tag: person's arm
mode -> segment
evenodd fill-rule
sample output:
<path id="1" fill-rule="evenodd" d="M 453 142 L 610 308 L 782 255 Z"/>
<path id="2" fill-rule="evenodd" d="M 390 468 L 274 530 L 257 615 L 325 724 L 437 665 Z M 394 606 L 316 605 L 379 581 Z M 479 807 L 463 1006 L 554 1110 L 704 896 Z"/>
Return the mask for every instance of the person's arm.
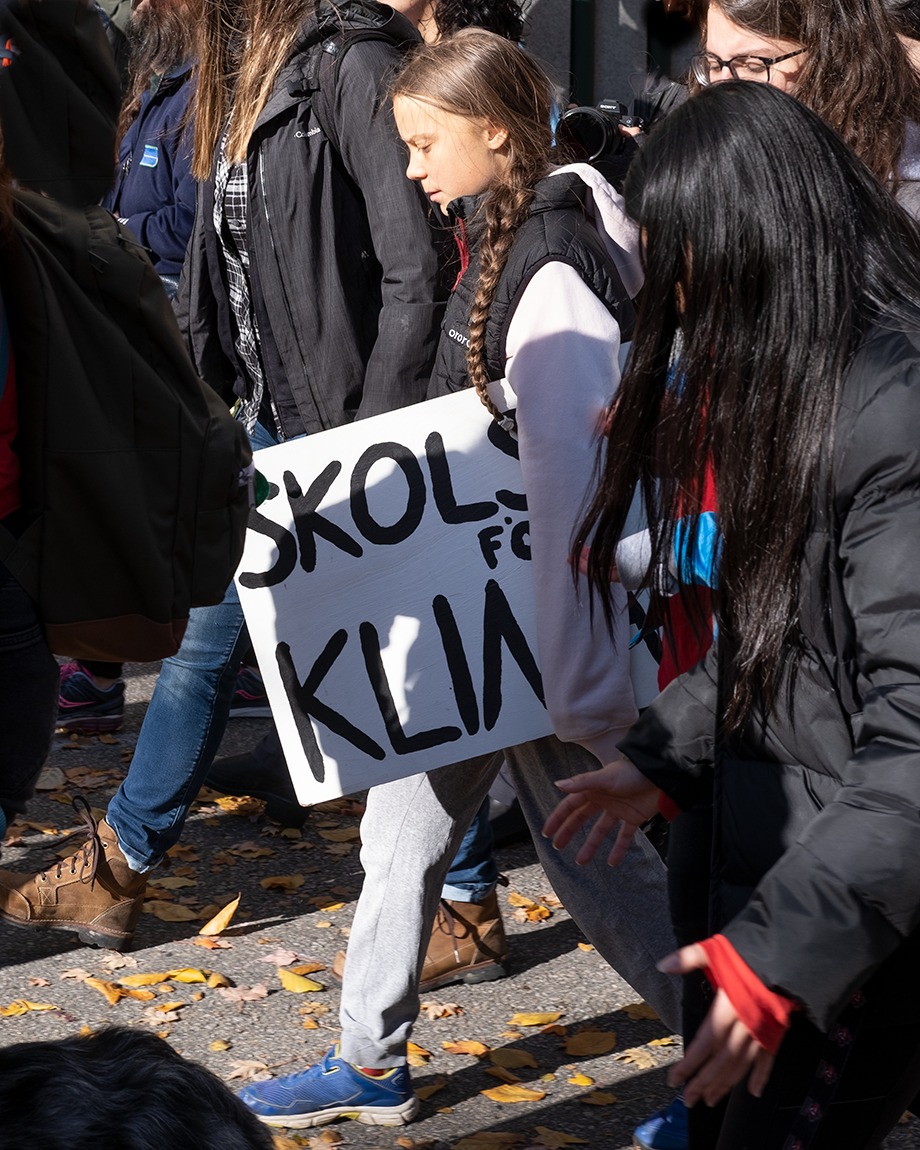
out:
<path id="1" fill-rule="evenodd" d="M 363 394 L 357 417 L 362 419 L 425 399 L 439 336 L 443 302 L 439 297 L 437 235 L 422 193 L 406 176 L 406 154 L 397 134 L 387 93 L 388 82 L 401 56 L 388 44 L 370 41 L 354 44 L 342 60 L 335 92 L 334 115 L 341 159 L 363 195 L 374 244 L 374 253 L 381 268 L 382 307 L 379 315 L 377 339 L 366 370 Z M 355 275 L 365 275 L 364 268 L 355 268 Z"/>
<path id="2" fill-rule="evenodd" d="M 834 466 L 834 489 L 845 606 L 855 642 L 853 648 L 863 709 L 854 752 L 841 769 L 842 785 L 834 798 L 761 881 L 744 911 L 723 930 L 727 940 L 769 988 L 797 999 L 820 1028 L 826 1029 L 855 991 L 920 925 L 920 586 L 916 577 L 920 556 L 920 461 L 915 432 L 920 420 L 920 362 L 899 363 L 883 349 L 881 363 L 862 357 L 862 369 L 878 379 L 873 396 L 838 429 Z"/>
<path id="3" fill-rule="evenodd" d="M 618 354 L 621 333 L 615 319 L 574 268 L 554 260 L 540 269 L 525 288 L 511 320 L 506 343 L 506 378 L 516 396 L 521 466 L 528 503 L 537 622 L 537 638 L 547 706 L 556 733 L 561 740 L 578 742 L 604 763 L 619 757 L 615 747 L 637 716 L 629 672 L 629 637 L 624 591 L 613 589 L 618 608 L 613 637 L 608 633 L 599 608 L 592 619 L 585 580 L 576 591 L 570 561 L 572 537 L 594 479 L 604 415 L 619 381 Z"/>

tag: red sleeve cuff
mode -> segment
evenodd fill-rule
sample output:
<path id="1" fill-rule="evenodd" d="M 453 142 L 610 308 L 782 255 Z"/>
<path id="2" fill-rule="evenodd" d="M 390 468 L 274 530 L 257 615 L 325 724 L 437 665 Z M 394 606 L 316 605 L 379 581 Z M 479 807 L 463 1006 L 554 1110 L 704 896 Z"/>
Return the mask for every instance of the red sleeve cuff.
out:
<path id="1" fill-rule="evenodd" d="M 672 822 L 681 812 L 681 808 L 662 790 L 659 795 L 658 804 L 658 811 L 668 822 Z"/>
<path id="2" fill-rule="evenodd" d="M 798 1006 L 793 1000 L 769 990 L 724 936 L 718 934 L 700 943 L 706 954 L 708 963 L 707 976 L 714 988 L 724 990 L 741 1020 L 757 1041 L 771 1054 L 775 1055 L 788 1028 L 790 1015 Z"/>

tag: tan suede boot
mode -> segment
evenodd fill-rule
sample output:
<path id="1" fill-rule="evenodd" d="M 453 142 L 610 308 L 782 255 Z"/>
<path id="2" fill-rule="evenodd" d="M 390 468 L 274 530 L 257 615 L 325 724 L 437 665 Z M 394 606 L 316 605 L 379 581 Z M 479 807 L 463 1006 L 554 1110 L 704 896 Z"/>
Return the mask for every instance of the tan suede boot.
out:
<path id="1" fill-rule="evenodd" d="M 420 992 L 427 992 L 457 982 L 474 983 L 499 979 L 507 975 L 508 948 L 497 897 L 493 890 L 482 903 L 463 902 L 444 899 L 440 901 L 428 945 L 419 986 Z M 346 953 L 340 950 L 333 961 L 332 973 L 340 982 L 344 976 Z"/>
<path id="2" fill-rule="evenodd" d="M 141 908 L 147 877 L 131 870 L 119 846 L 115 832 L 104 819 L 97 824 L 86 801 L 79 797 L 74 800 L 74 807 L 88 823 L 88 837 L 75 853 L 34 876 L 0 869 L 0 920 L 21 926 L 44 927 L 76 931 L 83 943 L 121 950 L 129 945 Z"/>

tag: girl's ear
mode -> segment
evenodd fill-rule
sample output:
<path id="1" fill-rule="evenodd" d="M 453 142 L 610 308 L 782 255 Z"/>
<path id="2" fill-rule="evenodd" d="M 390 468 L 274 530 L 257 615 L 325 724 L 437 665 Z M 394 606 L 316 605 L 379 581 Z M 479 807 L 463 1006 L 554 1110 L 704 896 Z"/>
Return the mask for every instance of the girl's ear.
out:
<path id="1" fill-rule="evenodd" d="M 488 123 L 484 129 L 484 137 L 486 145 L 490 150 L 497 151 L 504 149 L 508 142 L 509 134 L 507 128 L 496 124 Z"/>

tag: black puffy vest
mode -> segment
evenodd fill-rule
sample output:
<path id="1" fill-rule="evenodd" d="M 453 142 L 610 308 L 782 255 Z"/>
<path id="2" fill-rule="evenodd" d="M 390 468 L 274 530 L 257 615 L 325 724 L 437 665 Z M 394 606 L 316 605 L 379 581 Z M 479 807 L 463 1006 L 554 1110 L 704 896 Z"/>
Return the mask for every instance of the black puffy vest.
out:
<path id="1" fill-rule="evenodd" d="M 507 334 L 517 303 L 534 275 L 548 262 L 555 261 L 571 265 L 617 320 L 624 341 L 631 339 L 636 309 L 595 227 L 586 214 L 582 201 L 587 189 L 576 173 L 547 177 L 538 183 L 529 218 L 520 226 L 490 310 L 486 333 L 486 362 L 490 381 L 504 378 Z M 478 278 L 475 232 L 473 232 L 469 265 L 457 284 L 447 306 L 428 395 L 429 399 L 469 387 L 466 359 L 469 338 L 469 317 Z M 475 229 L 477 200 L 456 201 L 451 207 L 459 219 L 468 219 Z"/>

